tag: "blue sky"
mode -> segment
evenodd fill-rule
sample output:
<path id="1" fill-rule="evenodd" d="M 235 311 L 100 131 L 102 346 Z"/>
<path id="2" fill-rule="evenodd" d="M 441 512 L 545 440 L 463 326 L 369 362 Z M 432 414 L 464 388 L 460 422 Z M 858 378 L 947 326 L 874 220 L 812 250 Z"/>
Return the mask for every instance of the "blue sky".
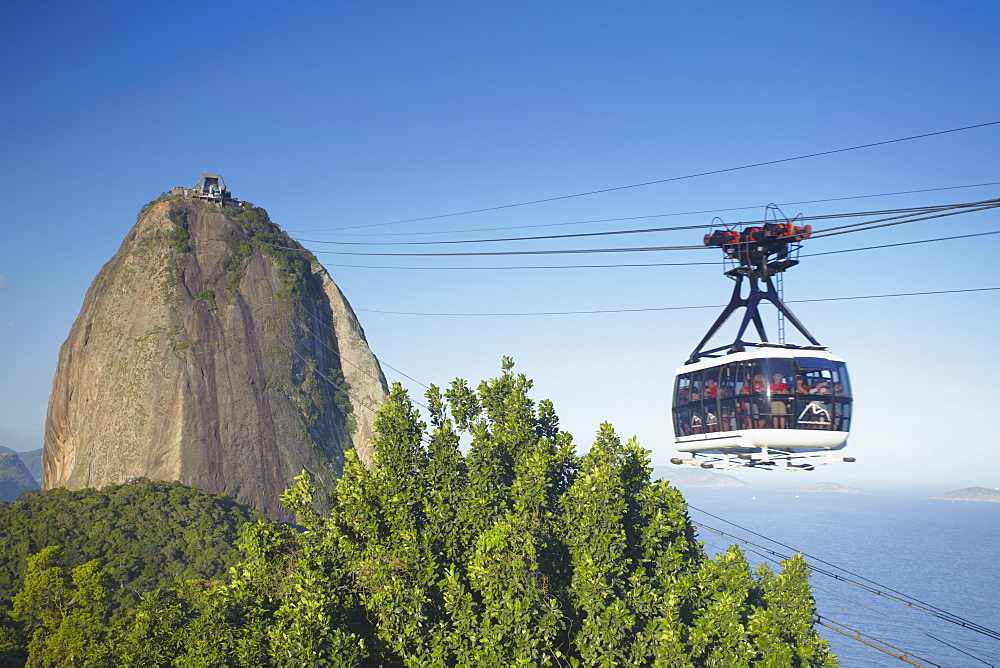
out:
<path id="1" fill-rule="evenodd" d="M 11 0 L 0 6 L 0 66 L 8 101 L 0 110 L 0 171 L 5 191 L 0 262 L 0 444 L 24 451 L 39 447 L 57 354 L 96 271 L 113 255 L 143 204 L 174 185 L 193 185 L 203 171 L 222 173 L 235 196 L 267 208 L 273 219 L 302 240 L 376 242 L 478 238 L 711 223 L 714 213 L 571 225 L 575 221 L 748 207 L 719 215 L 728 223 L 760 217 L 763 205 L 1000 182 L 1000 126 L 587 197 L 396 225 L 386 223 L 657 180 L 1000 120 L 998 6 L 995 2 L 683 3 L 542 2 L 32 3 Z M 718 266 L 458 271 L 385 267 L 553 265 L 714 261 L 710 252 L 667 252 L 522 258 L 386 258 L 318 254 L 357 311 L 379 359 L 426 383 L 490 377 L 507 354 L 536 382 L 536 396 L 552 398 L 566 427 L 584 447 L 604 419 L 651 450 L 656 465 L 674 456 L 668 408 L 673 374 L 717 314 L 714 309 L 536 317 L 402 316 L 371 311 L 474 313 L 619 309 L 722 304 L 732 288 Z M 848 360 L 858 403 L 850 447 L 859 462 L 820 470 L 809 481 L 930 483 L 947 487 L 1000 485 L 1000 447 L 995 428 L 1000 366 L 992 353 L 1000 291 L 792 305 L 818 339 Z M 812 258 L 787 274 L 788 300 L 994 287 L 999 235 Z M 1000 230 L 1000 213 L 992 211 L 807 242 L 805 253 Z M 814 215 L 971 201 L 999 196 L 995 186 L 782 207 L 786 214 Z M 701 230 L 583 240 L 490 244 L 498 250 L 692 244 Z M 386 367 L 387 377 L 421 389 Z M 407 246 L 361 248 L 407 252 Z M 335 247 L 307 242 L 314 252 Z"/>

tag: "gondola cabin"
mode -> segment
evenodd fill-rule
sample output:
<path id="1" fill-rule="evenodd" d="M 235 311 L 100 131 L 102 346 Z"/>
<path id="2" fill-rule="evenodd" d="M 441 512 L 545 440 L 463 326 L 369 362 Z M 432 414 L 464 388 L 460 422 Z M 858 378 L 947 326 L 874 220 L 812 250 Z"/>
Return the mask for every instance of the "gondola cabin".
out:
<path id="1" fill-rule="evenodd" d="M 816 465 L 855 460 L 833 454 L 846 446 L 852 414 L 852 395 L 845 360 L 827 351 L 783 303 L 771 278 L 798 264 L 789 254 L 812 231 L 789 222 L 736 232 L 727 230 L 705 235 L 706 246 L 719 246 L 736 266 L 724 273 L 736 282 L 730 301 L 682 367 L 677 369 L 673 395 L 672 417 L 676 450 L 689 456 L 670 459 L 671 463 L 697 465 L 705 468 L 772 467 L 810 470 Z M 770 303 L 810 344 L 801 345 L 769 342 L 759 310 L 761 303 Z M 735 339 L 729 344 L 705 349 L 711 339 L 734 313 L 744 311 Z M 757 343 L 743 339 L 751 324 L 760 338 Z M 743 295 L 744 280 L 749 284 L 749 294 Z"/>
<path id="2" fill-rule="evenodd" d="M 714 451 L 737 455 L 765 448 L 800 453 L 841 449 L 846 445 L 850 425 L 852 400 L 846 364 L 842 358 L 822 350 L 763 348 L 690 364 L 678 369 L 674 388 L 673 415 L 676 449 L 680 452 Z"/>

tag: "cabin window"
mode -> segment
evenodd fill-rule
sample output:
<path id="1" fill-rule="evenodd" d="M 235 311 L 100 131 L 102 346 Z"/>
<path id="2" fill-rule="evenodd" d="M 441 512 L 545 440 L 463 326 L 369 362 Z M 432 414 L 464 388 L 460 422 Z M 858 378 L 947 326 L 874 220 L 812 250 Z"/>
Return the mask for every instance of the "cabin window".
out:
<path id="1" fill-rule="evenodd" d="M 682 374 L 677 377 L 675 385 L 673 417 L 674 417 L 674 428 L 676 436 L 686 436 L 691 435 L 691 396 L 692 374 Z"/>
<path id="2" fill-rule="evenodd" d="M 850 385 L 845 363 L 820 358 L 806 357 L 796 357 L 795 362 L 796 372 L 794 394 L 795 416 L 796 428 L 849 431 L 851 415 L 851 398 Z"/>
<path id="3" fill-rule="evenodd" d="M 713 367 L 702 371 L 702 424 L 706 433 L 716 432 L 720 431 L 719 408 L 718 404 L 719 386 L 719 367 Z"/>
<path id="4" fill-rule="evenodd" d="M 852 409 L 850 384 L 845 363 L 814 357 L 768 358 L 732 363 L 679 375 L 675 383 L 673 417 L 675 434 L 683 436 L 749 429 L 813 429 L 849 431 Z"/>

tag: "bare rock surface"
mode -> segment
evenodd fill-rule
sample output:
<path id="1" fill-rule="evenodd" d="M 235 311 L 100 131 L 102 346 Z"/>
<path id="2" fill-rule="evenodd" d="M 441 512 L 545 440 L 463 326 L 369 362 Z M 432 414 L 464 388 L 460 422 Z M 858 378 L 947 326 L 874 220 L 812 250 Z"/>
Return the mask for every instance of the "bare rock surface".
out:
<path id="1" fill-rule="evenodd" d="M 241 202 L 212 203 L 183 198 L 163 198 L 146 206 L 119 249 L 94 280 L 60 354 L 48 410 L 42 465 L 43 489 L 97 487 L 138 477 L 179 482 L 231 497 L 277 519 L 289 519 L 278 498 L 304 468 L 310 472 L 322 489 L 341 473 L 345 451 L 353 447 L 364 462 L 370 462 L 373 414 L 386 394 L 386 381 L 350 305 L 316 258 L 280 231 L 263 210 Z"/>

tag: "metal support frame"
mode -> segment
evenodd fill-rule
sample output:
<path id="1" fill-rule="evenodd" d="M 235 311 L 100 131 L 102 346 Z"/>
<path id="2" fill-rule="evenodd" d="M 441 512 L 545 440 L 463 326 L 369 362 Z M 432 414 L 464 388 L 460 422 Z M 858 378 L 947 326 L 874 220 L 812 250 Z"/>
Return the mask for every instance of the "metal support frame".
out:
<path id="1" fill-rule="evenodd" d="M 742 297 L 742 286 L 744 274 L 740 273 L 735 276 L 735 285 L 730 301 L 691 354 L 687 363 L 694 363 L 705 357 L 711 357 L 724 350 L 728 353 L 744 351 L 747 346 L 754 346 L 768 342 L 768 336 L 759 312 L 759 304 L 765 300 L 773 304 L 782 315 L 814 346 L 823 347 L 783 302 L 778 295 L 770 276 L 765 274 L 763 280 L 766 289 L 761 290 L 760 279 L 754 275 L 749 276 L 749 293 L 746 298 Z M 707 350 L 702 349 L 739 308 L 746 309 L 733 343 Z M 760 338 L 760 342 L 749 342 L 744 340 L 744 335 L 751 322 Z"/>
<path id="2" fill-rule="evenodd" d="M 694 363 L 706 357 L 717 357 L 722 350 L 725 354 L 744 351 L 748 347 L 767 345 L 784 345 L 784 322 L 779 323 L 779 343 L 770 342 L 759 311 L 760 304 L 765 301 L 770 302 L 778 310 L 779 316 L 786 320 L 808 340 L 811 346 L 822 347 L 819 343 L 784 303 L 771 277 L 779 275 L 799 262 L 789 258 L 791 252 L 799 248 L 798 242 L 802 235 L 776 236 L 773 231 L 776 226 L 772 225 L 736 243 L 717 242 L 712 235 L 706 235 L 706 244 L 721 246 L 729 259 L 738 265 L 724 273 L 736 282 L 729 302 L 691 354 L 687 363 Z M 737 310 L 746 309 L 733 343 L 704 350 L 710 340 Z M 752 322 L 760 342 L 744 341 L 745 332 Z M 749 291 L 746 297 L 742 295 L 744 278 L 748 281 Z"/>

